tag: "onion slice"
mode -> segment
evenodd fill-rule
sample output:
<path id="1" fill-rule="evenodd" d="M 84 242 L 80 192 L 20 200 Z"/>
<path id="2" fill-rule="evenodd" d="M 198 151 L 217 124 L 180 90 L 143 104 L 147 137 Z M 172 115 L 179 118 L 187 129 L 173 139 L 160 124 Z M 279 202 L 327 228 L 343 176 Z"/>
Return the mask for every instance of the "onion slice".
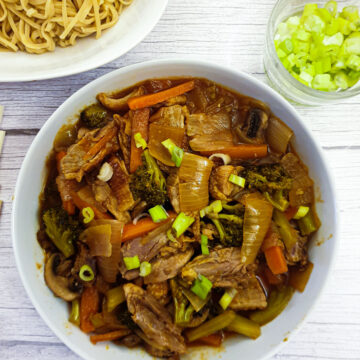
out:
<path id="1" fill-rule="evenodd" d="M 291 139 L 294 134 L 292 130 L 285 124 L 279 119 L 275 117 L 270 117 L 266 133 L 267 141 L 270 146 L 272 150 L 278 153 L 285 153 L 288 147 L 289 143 Z"/>

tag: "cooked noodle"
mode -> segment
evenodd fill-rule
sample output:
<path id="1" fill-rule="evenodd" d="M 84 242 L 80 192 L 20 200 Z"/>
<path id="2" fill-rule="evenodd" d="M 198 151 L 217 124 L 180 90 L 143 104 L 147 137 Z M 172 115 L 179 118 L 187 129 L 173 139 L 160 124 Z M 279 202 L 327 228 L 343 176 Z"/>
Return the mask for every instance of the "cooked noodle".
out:
<path id="1" fill-rule="evenodd" d="M 54 50 L 56 46 L 66 47 L 74 45 L 77 38 L 86 37 L 94 34 L 97 40 L 101 35 L 102 31 L 113 26 L 118 20 L 119 14 L 123 11 L 125 7 L 131 4 L 133 0 L 0 0 L 0 50 L 23 51 L 38 54 Z"/>

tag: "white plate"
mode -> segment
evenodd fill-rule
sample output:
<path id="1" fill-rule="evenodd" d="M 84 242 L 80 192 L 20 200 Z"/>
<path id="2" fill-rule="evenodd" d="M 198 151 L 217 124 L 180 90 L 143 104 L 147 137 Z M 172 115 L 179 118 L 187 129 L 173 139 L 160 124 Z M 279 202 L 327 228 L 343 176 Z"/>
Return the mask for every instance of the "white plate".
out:
<path id="1" fill-rule="evenodd" d="M 115 26 L 104 31 L 98 40 L 93 36 L 86 38 L 78 39 L 75 46 L 64 48 L 57 47 L 54 52 L 49 52 L 41 55 L 29 54 L 22 52 L 0 52 L 0 82 L 28 81 L 48 79 L 71 75 L 86 71 L 103 65 L 114 60 L 129 51 L 146 37 L 156 25 L 163 13 L 167 4 L 167 0 L 134 0 L 132 4 L 124 10 Z"/>
<path id="2" fill-rule="evenodd" d="M 334 261 L 338 240 L 338 218 L 332 176 L 328 169 L 327 162 L 320 147 L 293 107 L 272 89 L 250 76 L 226 67 L 199 61 L 188 61 L 164 60 L 143 63 L 125 67 L 110 73 L 90 83 L 78 91 L 60 106 L 45 124 L 36 137 L 25 158 L 17 180 L 12 218 L 12 233 L 15 256 L 18 269 L 27 292 L 38 312 L 53 331 L 67 346 L 85 359 L 111 360 L 115 359 L 142 360 L 152 358 L 139 350 L 131 350 L 111 344 L 107 351 L 106 344 L 91 345 L 88 336 L 66 321 L 69 315 L 67 305 L 63 300 L 55 298 L 44 282 L 42 271 L 36 268 L 36 262 L 43 263 L 43 253 L 36 239 L 36 234 L 38 227 L 38 196 L 42 188 L 45 160 L 52 147 L 54 137 L 61 126 L 85 105 L 94 102 L 98 92 L 122 89 L 148 78 L 178 76 L 193 76 L 208 78 L 244 94 L 260 99 L 270 105 L 273 112 L 294 130 L 296 137 L 293 145 L 309 169 L 310 175 L 315 182 L 316 199 L 323 199 L 316 204 L 319 217 L 323 224 L 313 239 L 309 251 L 310 260 L 315 264 L 312 275 L 304 293 L 296 293 L 284 311 L 273 321 L 262 328 L 262 335 L 255 341 L 240 336 L 226 341 L 224 351 L 204 350 L 192 350 L 183 360 L 208 359 L 235 359 L 258 360 L 267 358 L 276 352 L 288 337 L 297 330 L 318 299 L 328 279 Z M 320 246 L 315 245 L 320 241 L 325 242 Z"/>

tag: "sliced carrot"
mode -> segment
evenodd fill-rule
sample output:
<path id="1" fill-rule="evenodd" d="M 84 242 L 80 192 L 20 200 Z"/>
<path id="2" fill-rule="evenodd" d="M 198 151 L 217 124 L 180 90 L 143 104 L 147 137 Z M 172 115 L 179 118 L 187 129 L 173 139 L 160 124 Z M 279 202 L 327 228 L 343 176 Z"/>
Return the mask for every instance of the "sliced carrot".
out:
<path id="1" fill-rule="evenodd" d="M 298 208 L 296 207 L 289 207 L 285 212 L 284 214 L 288 221 L 289 221 L 294 217 L 297 212 Z"/>
<path id="2" fill-rule="evenodd" d="M 130 163 L 130 173 L 135 172 L 138 167 L 142 165 L 142 161 L 141 156 L 143 152 L 143 148 L 137 148 L 134 137 L 135 133 L 140 133 L 144 140 L 148 141 L 149 122 L 150 112 L 150 108 L 146 108 L 134 111 L 132 119 L 131 140 Z"/>
<path id="3" fill-rule="evenodd" d="M 66 156 L 66 152 L 65 151 L 61 151 L 56 154 L 57 168 L 59 174 L 61 171 L 60 163 L 63 157 L 64 158 Z"/>
<path id="4" fill-rule="evenodd" d="M 131 331 L 127 329 L 120 329 L 122 330 L 118 330 L 107 333 L 102 334 L 92 335 L 90 337 L 90 341 L 94 344 L 95 344 L 102 341 L 112 341 L 128 335 Z"/>
<path id="5" fill-rule="evenodd" d="M 100 302 L 99 295 L 98 291 L 95 286 L 90 287 L 86 287 L 82 294 L 80 304 L 80 328 L 83 332 L 87 333 L 91 332 L 95 330 L 95 328 L 90 319 L 92 315 L 96 314 L 98 310 Z"/>
<path id="6" fill-rule="evenodd" d="M 288 271 L 286 260 L 284 256 L 283 251 L 280 246 L 274 246 L 269 248 L 264 252 L 265 254 L 266 261 L 268 266 L 274 275 L 280 274 L 284 273 Z"/>
<path id="7" fill-rule="evenodd" d="M 251 144 L 241 144 L 239 145 L 235 145 L 230 147 L 219 149 L 207 151 L 202 151 L 200 152 L 202 155 L 209 156 L 215 153 L 221 153 L 228 154 L 231 158 L 236 159 L 247 159 L 262 158 L 267 156 L 268 149 L 266 144 L 255 145 Z"/>
<path id="8" fill-rule="evenodd" d="M 223 335 L 219 333 L 215 333 L 207 336 L 204 336 L 196 341 L 209 346 L 218 347 L 222 344 L 223 340 Z"/>
<path id="9" fill-rule="evenodd" d="M 300 292 L 303 292 L 309 279 L 313 269 L 314 265 L 313 263 L 309 262 L 304 271 L 300 271 L 299 269 L 293 268 L 290 269 L 290 274 L 289 285 Z"/>
<path id="10" fill-rule="evenodd" d="M 90 148 L 83 158 L 85 160 L 87 160 L 91 158 L 95 155 L 104 147 L 105 147 L 106 143 L 112 140 L 115 135 L 116 135 L 118 130 L 117 129 L 115 126 L 114 128 L 109 131 L 109 133 L 105 134 L 94 146 Z"/>
<path id="11" fill-rule="evenodd" d="M 136 224 L 131 223 L 127 224 L 126 223 L 123 230 L 122 241 L 124 242 L 135 238 L 143 235 L 155 229 L 166 222 L 167 222 L 176 217 L 178 215 L 174 212 L 168 212 L 169 217 L 165 221 L 158 223 L 154 223 L 151 218 L 147 218 L 139 220 Z"/>
<path id="12" fill-rule="evenodd" d="M 72 200 L 77 208 L 81 211 L 83 209 L 87 207 L 92 207 L 90 208 L 94 211 L 95 219 L 113 219 L 113 217 L 106 213 L 101 212 L 101 211 L 94 206 L 83 200 L 82 200 L 76 192 L 72 192 L 71 194 Z"/>
<path id="13" fill-rule="evenodd" d="M 128 101 L 129 108 L 132 110 L 135 110 L 147 107 L 150 107 L 159 103 L 167 100 L 173 97 L 181 95 L 187 92 L 192 90 L 195 86 L 195 81 L 189 81 L 169 89 L 164 90 L 156 93 L 130 98 Z"/>
<path id="14" fill-rule="evenodd" d="M 271 270 L 267 267 L 266 267 L 264 271 L 265 276 L 267 281 L 270 285 L 278 285 L 282 284 L 284 279 L 279 275 L 274 275 Z"/>

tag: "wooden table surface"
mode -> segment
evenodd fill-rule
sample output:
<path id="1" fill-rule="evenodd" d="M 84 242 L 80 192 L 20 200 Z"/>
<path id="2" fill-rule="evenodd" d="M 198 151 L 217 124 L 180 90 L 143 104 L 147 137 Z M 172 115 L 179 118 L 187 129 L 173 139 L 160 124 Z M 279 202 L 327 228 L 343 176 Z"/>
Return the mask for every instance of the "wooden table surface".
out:
<path id="1" fill-rule="evenodd" d="M 15 265 L 10 234 L 12 199 L 17 175 L 24 157 L 34 137 L 42 125 L 63 101 L 84 85 L 104 74 L 123 66 L 147 60 L 165 58 L 197 58 L 225 64 L 244 71 L 266 83 L 262 61 L 266 24 L 275 0 L 170 0 L 168 7 L 159 23 L 146 39 L 126 55 L 100 68 L 78 75 L 53 80 L 25 83 L 0 83 L 0 104 L 5 106 L 4 118 L 0 127 L 7 132 L 0 160 L 0 197 L 4 202 L 0 220 L 0 359 L 23 360 L 31 359 L 46 360 L 65 358 L 71 360 L 79 358 L 62 344 L 42 320 L 26 295 Z M 336 185 L 342 222 L 340 241 L 340 251 L 331 281 L 320 302 L 301 330 L 273 359 L 360 359 L 360 166 L 360 96 L 345 103 L 314 108 L 295 106 L 323 147 L 336 179 Z"/>

